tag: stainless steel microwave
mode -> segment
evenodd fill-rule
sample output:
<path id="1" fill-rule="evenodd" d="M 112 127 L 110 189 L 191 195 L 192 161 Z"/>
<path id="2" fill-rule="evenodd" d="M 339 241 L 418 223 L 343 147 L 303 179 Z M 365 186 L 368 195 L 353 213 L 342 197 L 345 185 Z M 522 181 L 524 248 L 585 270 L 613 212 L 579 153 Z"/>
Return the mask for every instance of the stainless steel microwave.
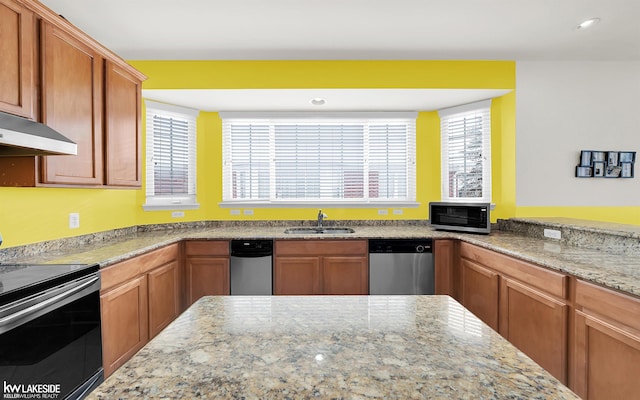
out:
<path id="1" fill-rule="evenodd" d="M 437 229 L 453 231 L 487 234 L 489 234 L 491 226 L 490 219 L 490 203 L 469 203 L 447 202 L 429 202 L 429 211 L 430 225 Z"/>

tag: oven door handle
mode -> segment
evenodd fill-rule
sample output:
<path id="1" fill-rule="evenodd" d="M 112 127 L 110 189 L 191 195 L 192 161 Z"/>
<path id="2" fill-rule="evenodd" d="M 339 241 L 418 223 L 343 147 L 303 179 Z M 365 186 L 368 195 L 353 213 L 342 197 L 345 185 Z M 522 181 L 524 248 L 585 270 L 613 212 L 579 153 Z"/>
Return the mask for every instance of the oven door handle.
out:
<path id="1" fill-rule="evenodd" d="M 44 291 L 26 299 L 12 303 L 0 308 L 0 334 L 6 332 L 32 320 L 52 310 L 59 308 L 76 300 L 92 292 L 98 292 L 100 287 L 100 278 L 99 274 L 95 274 L 88 277 Z"/>

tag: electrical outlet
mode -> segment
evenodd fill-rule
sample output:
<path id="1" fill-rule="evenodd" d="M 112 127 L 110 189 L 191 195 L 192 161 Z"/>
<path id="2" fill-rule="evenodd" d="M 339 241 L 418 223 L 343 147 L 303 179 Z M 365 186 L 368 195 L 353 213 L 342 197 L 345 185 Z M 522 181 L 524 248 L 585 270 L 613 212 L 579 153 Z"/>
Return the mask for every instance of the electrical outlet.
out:
<path id="1" fill-rule="evenodd" d="M 76 229 L 80 227 L 80 220 L 79 213 L 70 213 L 68 218 L 69 228 L 72 229 Z"/>
<path id="2" fill-rule="evenodd" d="M 394 209 L 393 212 L 394 215 L 403 215 L 403 210 L 401 209 Z"/>
<path id="3" fill-rule="evenodd" d="M 240 210 L 235 209 L 231 209 L 233 210 L 230 210 L 230 215 L 235 216 L 237 216 L 241 214 Z"/>
<path id="4" fill-rule="evenodd" d="M 185 214 L 184 211 L 173 211 L 171 214 L 172 218 L 184 218 Z"/>
<path id="5" fill-rule="evenodd" d="M 253 209 L 245 209 L 244 211 L 243 209 L 243 214 L 247 216 L 251 216 L 255 214 L 254 213 Z"/>
<path id="6" fill-rule="evenodd" d="M 552 229 L 544 229 L 544 236 L 550 238 L 560 240 L 561 238 L 561 231 Z"/>
<path id="7" fill-rule="evenodd" d="M 378 215 L 388 215 L 388 210 L 386 209 L 379 209 L 378 211 Z"/>

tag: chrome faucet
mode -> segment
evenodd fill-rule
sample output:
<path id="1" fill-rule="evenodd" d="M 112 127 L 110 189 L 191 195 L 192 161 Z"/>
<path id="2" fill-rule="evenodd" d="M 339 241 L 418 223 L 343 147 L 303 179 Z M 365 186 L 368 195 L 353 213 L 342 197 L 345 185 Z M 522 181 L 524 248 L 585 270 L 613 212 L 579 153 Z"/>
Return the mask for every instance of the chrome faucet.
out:
<path id="1" fill-rule="evenodd" d="M 323 227 L 323 219 L 329 217 L 324 213 L 323 213 L 321 209 L 320 209 L 318 213 L 317 219 L 318 225 L 316 226 L 321 227 Z"/>

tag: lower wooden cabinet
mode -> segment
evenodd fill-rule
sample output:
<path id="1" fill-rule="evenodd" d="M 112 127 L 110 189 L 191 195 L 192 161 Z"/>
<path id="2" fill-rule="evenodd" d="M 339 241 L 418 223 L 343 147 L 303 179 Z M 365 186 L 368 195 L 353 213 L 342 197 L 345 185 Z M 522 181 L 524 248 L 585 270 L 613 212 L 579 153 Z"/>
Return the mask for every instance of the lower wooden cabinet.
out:
<path id="1" fill-rule="evenodd" d="M 570 308 L 568 297 L 568 276 L 538 266 L 503 254 L 463 242 L 460 246 L 460 292 L 463 305 L 563 383 L 568 383 L 568 336 Z"/>
<path id="2" fill-rule="evenodd" d="M 460 264 L 461 268 L 461 294 L 462 304 L 470 311 L 493 329 L 498 331 L 499 293 L 499 276 L 496 272 L 468 260 L 462 259 Z"/>
<path id="3" fill-rule="evenodd" d="M 192 304 L 200 298 L 207 295 L 230 295 L 229 256 L 229 242 L 225 240 L 217 240 L 215 241 L 189 241 L 185 242 L 185 283 L 186 305 L 187 307 Z"/>
<path id="4" fill-rule="evenodd" d="M 321 261 L 319 257 L 285 256 L 275 257 L 274 272 L 274 294 L 279 295 L 314 295 L 323 293 L 321 275 Z"/>
<path id="5" fill-rule="evenodd" d="M 274 295 L 316 295 L 320 294 L 341 295 L 363 295 L 368 294 L 368 257 L 366 240 L 283 240 L 275 242 L 274 263 Z"/>
<path id="6" fill-rule="evenodd" d="M 569 307 L 566 302 L 554 298 L 540 291 L 519 283 L 509 278 L 502 278 L 500 286 L 499 333 L 562 382 L 567 383 L 567 334 Z"/>
<path id="7" fill-rule="evenodd" d="M 640 391 L 640 321 L 640 299 L 625 295 L 578 280 L 576 288 L 575 340 L 574 344 L 575 360 L 573 371 L 573 390 L 584 399 L 593 400 L 605 399 L 609 400 L 638 398 Z"/>
<path id="8" fill-rule="evenodd" d="M 179 264 L 177 260 L 148 272 L 149 322 L 149 332 L 150 338 L 154 337 L 180 314 L 180 297 L 181 293 L 179 285 L 180 281 L 179 268 Z"/>
<path id="9" fill-rule="evenodd" d="M 101 312 L 103 351 L 103 365 L 107 377 L 128 360 L 152 338 L 177 317 L 180 311 L 180 277 L 179 246 L 175 244 L 130 259 L 103 269 L 101 273 Z"/>
<path id="10" fill-rule="evenodd" d="M 102 313 L 101 318 L 103 350 L 103 363 L 105 376 L 108 376 L 141 349 L 149 340 L 147 281 L 144 275 L 133 279 L 101 295 L 101 307 Z"/>
<path id="11" fill-rule="evenodd" d="M 438 239 L 434 241 L 434 257 L 435 281 L 435 295 L 448 295 L 460 301 L 457 282 L 459 281 L 459 275 L 457 269 L 458 256 L 457 249 L 459 241 L 452 239 Z"/>

